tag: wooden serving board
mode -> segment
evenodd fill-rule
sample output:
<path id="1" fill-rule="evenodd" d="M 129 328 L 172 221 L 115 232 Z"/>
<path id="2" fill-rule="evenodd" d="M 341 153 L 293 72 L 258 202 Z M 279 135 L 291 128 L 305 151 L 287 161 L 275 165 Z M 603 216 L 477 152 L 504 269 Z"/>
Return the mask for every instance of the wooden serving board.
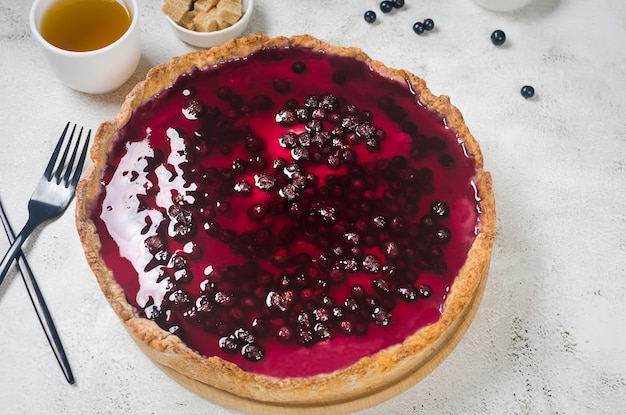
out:
<path id="1" fill-rule="evenodd" d="M 442 337 L 427 350 L 422 364 L 411 373 L 374 391 L 370 391 L 366 394 L 355 394 L 344 399 L 340 398 L 322 405 L 318 404 L 314 405 L 282 404 L 252 400 L 239 397 L 188 377 L 166 366 L 156 363 L 168 375 L 191 391 L 215 403 L 231 409 L 255 415 L 320 415 L 343 415 L 353 413 L 379 404 L 409 389 L 433 371 L 440 363 L 444 361 L 460 341 L 470 325 L 479 307 L 487 283 L 488 265 L 476 289 L 474 297 L 462 314 Z"/>

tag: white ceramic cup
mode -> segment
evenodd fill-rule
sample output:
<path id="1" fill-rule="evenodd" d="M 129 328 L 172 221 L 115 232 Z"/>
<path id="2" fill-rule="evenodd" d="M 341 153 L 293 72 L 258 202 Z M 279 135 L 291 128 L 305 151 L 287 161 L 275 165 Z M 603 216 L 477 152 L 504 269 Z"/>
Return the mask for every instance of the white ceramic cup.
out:
<path id="1" fill-rule="evenodd" d="M 475 3 L 484 8 L 489 10 L 496 11 L 510 11 L 521 8 L 528 4 L 533 0 L 474 0 Z"/>
<path id="2" fill-rule="evenodd" d="M 40 33 L 40 27 L 43 16 L 48 9 L 56 0 L 35 0 L 32 6 L 30 14 L 30 25 L 33 35 L 42 48 L 45 57 L 56 76 L 66 85 L 75 90 L 87 93 L 98 94 L 109 92 L 119 87 L 128 80 L 137 68 L 141 55 L 141 49 L 140 32 L 138 22 L 138 8 L 136 0 L 123 0 L 132 14 L 132 20 L 130 26 L 123 36 L 113 43 L 103 48 L 91 51 L 79 52 L 70 51 L 59 48 L 49 43 Z"/>

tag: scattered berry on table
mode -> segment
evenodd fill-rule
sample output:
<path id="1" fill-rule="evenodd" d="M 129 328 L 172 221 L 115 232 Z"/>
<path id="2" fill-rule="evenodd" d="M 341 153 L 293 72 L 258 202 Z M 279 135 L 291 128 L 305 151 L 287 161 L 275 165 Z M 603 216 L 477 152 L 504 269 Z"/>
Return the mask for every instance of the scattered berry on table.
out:
<path id="1" fill-rule="evenodd" d="M 385 0 L 387 1 L 382 1 L 380 4 L 380 10 L 384 13 L 389 13 L 394 7 L 392 1 L 389 1 Z"/>
<path id="2" fill-rule="evenodd" d="M 415 22 L 413 26 L 413 30 L 415 33 L 420 35 L 424 33 L 425 27 L 424 29 L 424 24 L 421 22 Z"/>
<path id="3" fill-rule="evenodd" d="M 523 97 L 527 99 L 532 98 L 534 95 L 535 91 L 533 87 L 529 85 L 526 85 L 522 87 L 520 92 Z"/>
<path id="4" fill-rule="evenodd" d="M 499 46 L 505 43 L 506 37 L 505 33 L 501 30 L 496 30 L 492 32 L 491 36 L 491 40 L 494 45 Z"/>
<path id="5" fill-rule="evenodd" d="M 423 21 L 423 26 L 426 31 L 428 31 L 433 30 L 435 25 L 433 20 L 429 18 Z"/>
<path id="6" fill-rule="evenodd" d="M 375 12 L 371 10 L 369 10 L 365 12 L 364 17 L 365 21 L 369 23 L 372 23 L 376 21 L 376 17 L 377 17 Z"/>
<path id="7" fill-rule="evenodd" d="M 393 7 L 396 8 L 402 8 L 404 6 L 405 2 L 404 0 L 393 0 L 392 3 Z"/>

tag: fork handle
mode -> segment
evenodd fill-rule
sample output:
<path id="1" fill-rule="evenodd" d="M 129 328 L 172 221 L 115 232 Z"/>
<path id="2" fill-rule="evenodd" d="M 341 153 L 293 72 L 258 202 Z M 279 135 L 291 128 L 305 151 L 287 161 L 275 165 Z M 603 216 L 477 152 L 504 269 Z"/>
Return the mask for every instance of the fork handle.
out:
<path id="1" fill-rule="evenodd" d="M 37 226 L 41 222 L 33 221 L 30 217 L 24 227 L 16 237 L 6 253 L 0 265 L 0 285 L 1 285 L 12 263 L 21 251 L 21 247 L 27 238 Z"/>
<path id="2" fill-rule="evenodd" d="M 74 377 L 62 343 L 57 331 L 55 325 L 44 298 L 28 262 L 22 251 L 17 256 L 18 267 L 24 283 L 41 325 L 58 362 L 68 383 L 74 384 Z M 14 242 L 15 236 L 12 227 L 0 200 L 0 218 L 4 226 L 5 232 L 10 243 Z"/>

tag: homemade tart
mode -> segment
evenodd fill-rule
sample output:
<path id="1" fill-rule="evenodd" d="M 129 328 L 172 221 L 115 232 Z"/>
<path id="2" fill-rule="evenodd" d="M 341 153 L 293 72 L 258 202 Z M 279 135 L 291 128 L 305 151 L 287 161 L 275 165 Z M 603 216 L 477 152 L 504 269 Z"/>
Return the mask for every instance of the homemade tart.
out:
<path id="1" fill-rule="evenodd" d="M 108 301 L 144 352 L 169 374 L 195 392 L 228 406 L 256 413 L 329 410 L 338 413 L 356 410 L 382 401 L 413 385 L 446 357 L 469 326 L 484 290 L 495 231 L 495 208 L 490 175 L 484 171 L 481 152 L 459 113 L 446 96 L 435 97 L 418 76 L 374 62 L 359 49 L 331 46 L 307 35 L 288 38 L 255 34 L 209 50 L 190 53 L 155 68 L 130 92 L 116 118 L 99 126 L 91 153 L 93 163 L 77 190 L 77 227 L 89 262 Z"/>

